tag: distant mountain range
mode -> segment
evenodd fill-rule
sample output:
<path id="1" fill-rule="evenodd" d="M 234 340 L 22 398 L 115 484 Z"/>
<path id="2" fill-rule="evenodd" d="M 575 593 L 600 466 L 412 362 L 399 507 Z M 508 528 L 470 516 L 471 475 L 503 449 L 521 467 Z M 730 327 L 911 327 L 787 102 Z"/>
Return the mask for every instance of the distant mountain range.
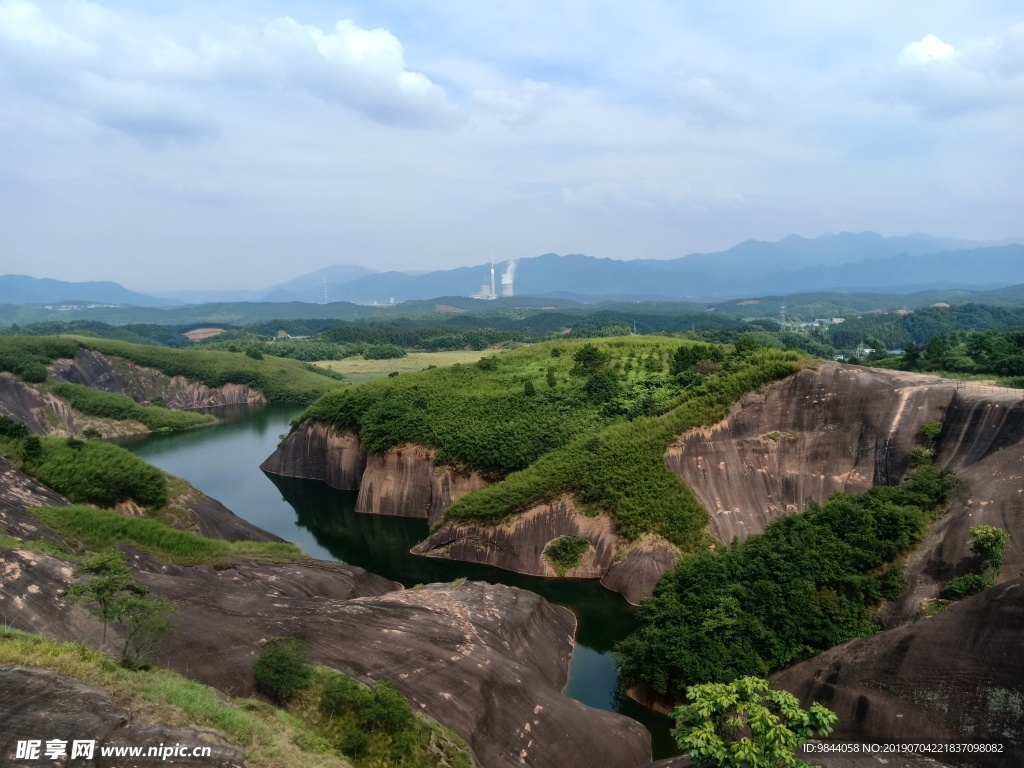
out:
<path id="1" fill-rule="evenodd" d="M 1024 283 L 1024 244 L 991 245 L 919 234 L 902 237 L 884 237 L 873 232 L 843 233 L 807 238 L 791 235 L 777 242 L 747 241 L 721 252 L 689 255 L 675 259 L 625 261 L 574 254 L 549 254 L 517 260 L 514 294 L 591 301 L 691 300 L 716 302 L 732 298 L 815 291 L 907 293 L 955 288 L 982 290 Z M 420 273 L 378 272 L 356 265 L 334 265 L 259 291 L 178 291 L 149 296 L 131 291 L 115 283 L 75 283 L 10 276 L 0 277 L 0 304 L 35 304 L 77 300 L 146 306 L 216 302 L 297 302 L 318 303 L 329 302 L 384 303 L 476 294 L 490 278 L 490 264 Z M 509 266 L 507 262 L 494 266 L 499 275 Z"/>
<path id="2" fill-rule="evenodd" d="M 132 291 L 114 282 L 105 281 L 97 282 L 69 282 L 52 279 L 9 274 L 0 276 L 0 304 L 61 304 L 76 305 L 96 303 L 107 304 L 125 304 L 148 307 L 170 306 L 180 302 Z"/>

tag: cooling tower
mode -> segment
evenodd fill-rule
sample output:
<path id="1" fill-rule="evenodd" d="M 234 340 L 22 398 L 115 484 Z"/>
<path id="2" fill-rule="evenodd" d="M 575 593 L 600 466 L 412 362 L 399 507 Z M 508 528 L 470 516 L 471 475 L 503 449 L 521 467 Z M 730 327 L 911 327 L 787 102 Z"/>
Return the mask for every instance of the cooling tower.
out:
<path id="1" fill-rule="evenodd" d="M 502 275 L 501 280 L 501 297 L 513 297 L 513 285 L 516 266 L 516 262 L 514 259 Z"/>

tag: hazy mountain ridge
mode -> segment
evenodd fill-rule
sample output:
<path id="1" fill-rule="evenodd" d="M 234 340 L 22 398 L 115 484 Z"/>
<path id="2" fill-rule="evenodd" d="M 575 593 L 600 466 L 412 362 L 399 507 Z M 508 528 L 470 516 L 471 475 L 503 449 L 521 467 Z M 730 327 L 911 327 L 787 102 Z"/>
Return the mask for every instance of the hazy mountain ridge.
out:
<path id="1" fill-rule="evenodd" d="M 873 232 L 843 233 L 809 238 L 791 235 L 776 242 L 748 240 L 722 252 L 689 255 L 669 260 L 620 260 L 576 254 L 546 254 L 518 259 L 514 287 L 516 296 L 562 297 L 585 302 L 607 300 L 701 300 L 719 302 L 727 299 L 815 291 L 879 291 L 902 294 L 931 290 L 967 289 L 984 290 L 1024 283 L 1024 244 L 989 245 L 926 235 L 884 237 Z M 318 304 L 344 302 L 364 304 L 427 300 L 440 296 L 471 296 L 490 283 L 491 263 L 418 273 L 376 271 L 357 265 L 332 265 L 260 291 L 204 290 L 161 292 L 155 297 L 129 290 L 115 283 L 72 283 L 10 275 L 0 278 L 0 303 L 35 304 L 77 300 L 141 306 L 167 306 L 180 303 L 299 302 Z M 496 283 L 510 262 L 494 264 Z"/>

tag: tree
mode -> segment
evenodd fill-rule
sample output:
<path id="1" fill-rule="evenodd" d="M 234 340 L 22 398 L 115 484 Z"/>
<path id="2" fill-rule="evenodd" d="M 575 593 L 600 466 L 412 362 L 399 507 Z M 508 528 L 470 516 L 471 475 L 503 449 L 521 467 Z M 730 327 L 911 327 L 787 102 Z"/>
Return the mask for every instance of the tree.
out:
<path id="1" fill-rule="evenodd" d="M 586 343 L 573 354 L 574 365 L 570 373 L 575 376 L 592 376 L 603 370 L 610 361 L 610 354 L 602 351 L 594 344 Z"/>
<path id="2" fill-rule="evenodd" d="M 63 593 L 71 603 L 81 603 L 95 605 L 91 612 L 103 622 L 103 643 L 106 643 L 106 632 L 108 623 L 117 619 L 121 609 L 121 597 L 131 583 L 131 572 L 123 556 L 117 551 L 93 556 L 85 560 L 82 566 L 74 571 L 72 575 L 75 579 L 90 576 L 89 580 L 73 586 Z"/>
<path id="3" fill-rule="evenodd" d="M 744 677 L 729 683 L 711 683 L 688 687 L 687 696 L 691 703 L 675 709 L 674 716 L 679 725 L 672 733 L 681 749 L 688 754 L 696 765 L 718 768 L 794 768 L 811 767 L 796 757 L 796 751 L 813 736 L 830 734 L 838 718 L 834 713 L 817 703 L 813 703 L 808 711 L 801 709 L 798 699 L 788 692 L 769 689 L 767 680 L 755 677 Z"/>
<path id="4" fill-rule="evenodd" d="M 133 583 L 130 569 L 121 552 L 116 551 L 92 556 L 78 569 L 73 572 L 73 577 L 91 576 L 88 581 L 74 585 L 63 594 L 71 601 L 93 605 L 91 612 L 103 621 L 103 642 L 106 642 L 107 624 L 115 621 L 120 628 L 123 641 L 120 663 L 127 668 L 137 669 L 145 666 L 147 657 L 159 640 L 173 628 L 169 618 L 174 609 L 173 604 L 161 597 L 152 594 L 146 587 Z"/>
<path id="5" fill-rule="evenodd" d="M 997 573 L 1002 564 L 1009 537 L 1007 531 L 1001 528 L 985 525 L 970 528 L 971 544 L 971 550 L 977 560 L 982 571 L 992 569 Z"/>
<path id="6" fill-rule="evenodd" d="M 121 662 L 122 666 L 131 669 L 141 669 L 146 667 L 149 655 L 161 638 L 174 628 L 169 618 L 175 609 L 172 603 L 162 597 L 152 594 L 144 586 L 132 584 L 128 589 L 128 594 L 119 601 L 117 621 L 122 630 L 124 641 Z"/>
<path id="7" fill-rule="evenodd" d="M 528 397 L 533 397 L 536 393 L 536 388 L 532 381 L 528 380 L 524 384 L 524 395 Z"/>
<path id="8" fill-rule="evenodd" d="M 553 368 L 548 368 L 546 376 L 547 385 L 551 388 L 555 387 L 557 383 L 555 372 Z"/>

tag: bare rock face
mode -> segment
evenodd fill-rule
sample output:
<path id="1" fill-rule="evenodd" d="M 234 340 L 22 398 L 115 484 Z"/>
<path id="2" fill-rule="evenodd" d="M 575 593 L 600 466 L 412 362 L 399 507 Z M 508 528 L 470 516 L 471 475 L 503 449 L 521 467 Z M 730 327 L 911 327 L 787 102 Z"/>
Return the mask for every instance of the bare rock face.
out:
<path id="1" fill-rule="evenodd" d="M 34 387 L 18 380 L 9 373 L 0 373 L 0 414 L 5 415 L 23 424 L 31 433 L 40 435 L 53 434 L 64 436 L 81 435 L 86 429 L 93 428 L 108 436 L 147 433 L 149 429 L 139 422 L 128 420 L 114 420 L 90 416 L 74 411 L 68 403 L 49 393 L 41 392 Z"/>
<path id="2" fill-rule="evenodd" d="M 282 442 L 271 456 L 264 461 L 260 468 L 265 472 L 278 475 L 323 481 L 332 487 L 342 490 L 358 490 L 367 463 L 361 452 L 359 437 L 354 432 L 336 433 L 333 428 L 321 423 L 305 421 Z"/>
<path id="3" fill-rule="evenodd" d="M 369 455 L 366 459 L 366 467 L 360 486 L 355 508 L 357 512 L 398 516 L 428 518 L 430 511 L 432 492 L 433 466 L 433 452 L 420 446 L 402 445 L 382 455 Z"/>
<path id="4" fill-rule="evenodd" d="M 6 459 L 0 458 L 0 531 L 17 538 L 41 539 L 59 541 L 59 537 L 46 526 L 42 526 L 26 511 L 35 506 L 67 506 L 69 503 L 67 499 L 22 473 Z"/>
<path id="5" fill-rule="evenodd" d="M 252 689 L 252 668 L 262 639 L 288 634 L 306 642 L 310 659 L 354 675 L 394 681 L 415 708 L 451 727 L 469 743 L 480 766 L 616 767 L 638 765 L 651 758 L 649 735 L 640 724 L 616 714 L 592 709 L 563 695 L 575 624 L 572 614 L 525 590 L 484 584 L 432 585 L 416 590 L 382 590 L 378 595 L 355 598 L 333 591 L 338 569 L 357 570 L 335 564 L 318 582 L 296 567 L 247 566 L 230 572 L 158 567 L 138 575 L 139 581 L 180 605 L 175 621 L 181 635 L 160 654 L 162 663 L 223 690 L 242 695 Z"/>
<path id="6" fill-rule="evenodd" d="M 675 565 L 676 550 L 665 541 L 652 537 L 629 546 L 621 560 L 617 560 L 618 541 L 611 518 L 603 514 L 592 517 L 585 515 L 571 497 L 539 505 L 498 525 L 449 522 L 412 550 L 416 554 L 485 564 L 524 574 L 549 577 L 558 575 L 544 557 L 545 546 L 554 539 L 569 535 L 586 537 L 592 545 L 582 556 L 579 565 L 565 572 L 563 576 L 577 578 L 598 578 L 610 589 L 621 592 L 634 604 L 651 591 L 657 580 Z"/>
<path id="7" fill-rule="evenodd" d="M 575 627 L 574 615 L 532 593 L 515 588 L 469 583 L 402 590 L 396 584 L 351 566 L 313 561 L 290 565 L 246 563 L 227 570 L 163 565 L 145 555 L 131 554 L 130 561 L 137 581 L 176 604 L 175 632 L 160 643 L 154 661 L 235 696 L 253 692 L 252 668 L 263 640 L 282 635 L 296 636 L 306 642 L 311 660 L 364 678 L 392 680 L 419 710 L 454 729 L 472 746 L 478 764 L 486 768 L 524 765 L 555 768 L 636 766 L 650 760 L 650 736 L 640 724 L 616 714 L 592 709 L 563 695 Z M 101 625 L 81 608 L 52 597 L 71 582 L 71 567 L 63 560 L 30 553 L 0 549 L 1 608 L 12 626 L 61 639 L 80 639 L 99 645 Z M 116 630 L 110 628 L 109 645 L 117 646 Z"/>
<path id="8" fill-rule="evenodd" d="M 624 558 L 613 563 L 600 582 L 608 589 L 621 593 L 630 604 L 638 605 L 644 597 L 650 595 L 661 576 L 674 568 L 677 562 L 678 550 L 666 540 L 656 537 L 648 536 L 628 546 Z"/>
<path id="9" fill-rule="evenodd" d="M 888 627 L 916 618 L 923 600 L 937 597 L 945 583 L 973 569 L 969 529 L 979 525 L 990 525 L 1005 529 L 1010 537 L 998 582 L 1017 578 L 1024 567 L 1024 400 L 1015 392 L 959 390 L 947 409 L 943 429 L 936 446 L 936 463 L 954 469 L 961 483 L 942 518 L 934 524 L 922 546 L 914 552 L 907 564 L 906 573 L 909 588 L 897 602 L 884 608 L 882 618 Z"/>
<path id="10" fill-rule="evenodd" d="M 425 518 L 432 524 L 442 519 L 446 510 L 459 498 L 467 493 L 486 487 L 489 483 L 477 472 L 467 473 L 436 465 L 434 452 L 421 446 L 402 445 L 382 455 L 363 456 L 358 435 L 351 431 L 339 434 L 327 425 L 306 421 L 288 437 L 260 467 L 268 473 L 323 481 L 335 489 L 359 491 L 355 510 L 363 513 Z"/>
<path id="11" fill-rule="evenodd" d="M 52 380 L 79 384 L 100 390 L 128 395 L 138 403 L 147 404 L 157 397 L 161 397 L 168 408 L 184 410 L 239 404 L 257 405 L 268 402 L 263 394 L 243 384 L 228 384 L 213 388 L 181 376 L 170 377 L 156 369 L 139 366 L 123 359 L 80 348 L 73 360 L 55 360 L 49 368 Z"/>
<path id="12" fill-rule="evenodd" d="M 919 442 L 920 428 L 927 419 L 940 419 L 953 397 L 956 382 L 936 377 L 825 362 L 818 370 L 806 370 L 744 397 L 724 422 L 685 434 L 665 453 L 668 466 L 688 483 L 710 514 L 710 534 L 720 541 L 744 540 L 751 534 L 763 532 L 770 520 L 791 512 L 803 511 L 811 500 L 820 501 L 837 491 L 859 493 L 876 484 L 896 484 L 907 471 L 909 451 Z"/>
<path id="13" fill-rule="evenodd" d="M 1024 700 L 1024 667 L 1021 663 L 1021 643 L 1024 636 L 1024 579 L 1017 578 L 960 602 L 933 617 L 841 645 L 773 676 L 773 686 L 787 689 L 799 697 L 805 707 L 812 701 L 818 701 L 836 712 L 840 720 L 831 738 L 870 741 L 884 740 L 1001 742 L 1006 745 L 1001 762 L 985 762 L 958 755 L 957 762 L 1012 766 L 1024 763 L 1024 718 L 1021 707 Z"/>
<path id="14" fill-rule="evenodd" d="M 236 515 L 219 501 L 202 493 L 190 485 L 185 493 L 171 499 L 170 504 L 187 512 L 191 528 L 200 535 L 205 537 L 230 541 L 259 541 L 266 542 L 285 540 L 256 526 Z"/>
<path id="15" fill-rule="evenodd" d="M 244 768 L 245 751 L 215 731 L 192 728 L 177 728 L 136 719 L 133 714 L 115 705 L 106 692 L 71 679 L 49 670 L 9 667 L 0 669 L 0 763 L 7 765 L 37 765 L 37 761 L 16 760 L 15 756 L 18 740 L 65 740 L 68 757 L 74 740 L 95 740 L 97 744 L 91 760 L 76 758 L 71 764 L 98 768 L 121 768 L 130 764 L 164 764 L 189 768 Z M 166 758 L 146 757 L 137 760 L 101 756 L 100 747 L 153 747 L 177 744 L 188 747 L 210 747 L 210 756 Z"/>

